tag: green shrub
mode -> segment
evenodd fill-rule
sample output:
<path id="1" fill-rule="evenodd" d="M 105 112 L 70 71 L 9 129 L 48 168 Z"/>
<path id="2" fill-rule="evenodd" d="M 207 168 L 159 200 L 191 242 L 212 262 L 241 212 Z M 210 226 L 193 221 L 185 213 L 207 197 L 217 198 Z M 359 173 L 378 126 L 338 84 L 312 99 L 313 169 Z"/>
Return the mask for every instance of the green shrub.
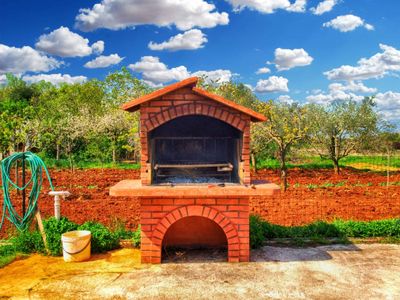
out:
<path id="1" fill-rule="evenodd" d="M 341 237 L 342 235 L 340 231 L 335 227 L 335 225 L 325 222 L 321 221 L 317 221 L 315 222 L 307 225 L 302 228 L 304 228 L 301 236 L 299 237 L 312 237 L 316 238 L 321 237 Z"/>
<path id="2" fill-rule="evenodd" d="M 387 220 L 379 220 L 367 222 L 361 221 L 350 221 L 334 220 L 333 224 L 342 234 L 348 237 L 359 237 L 363 238 L 368 237 L 400 237 L 400 219 L 391 219 Z"/>
<path id="3" fill-rule="evenodd" d="M 265 240 L 265 234 L 263 226 L 264 221 L 258 216 L 256 215 L 251 215 L 250 218 L 249 222 L 250 226 L 250 244 L 251 248 L 258 248 L 262 246 Z"/>
<path id="4" fill-rule="evenodd" d="M 133 246 L 136 248 L 139 248 L 141 244 L 141 226 L 139 225 L 137 229 L 133 232 L 132 239 Z"/>
<path id="5" fill-rule="evenodd" d="M 92 253 L 101 253 L 118 248 L 119 248 L 119 243 L 120 239 L 118 235 L 112 232 L 106 227 L 100 223 L 89 221 L 79 226 L 77 230 L 87 230 L 91 232 L 92 239 L 91 240 L 91 249 Z"/>
<path id="6" fill-rule="evenodd" d="M 75 230 L 78 228 L 78 224 L 68 220 L 65 216 L 58 220 L 53 217 L 43 221 L 46 234 L 47 242 L 48 249 L 50 254 L 54 256 L 58 256 L 62 255 L 62 247 L 61 236 L 63 233 Z"/>
<path id="7" fill-rule="evenodd" d="M 118 218 L 113 218 L 109 227 L 109 231 L 110 229 L 114 234 L 118 236 L 119 239 L 131 239 L 133 235 L 133 232 L 129 230 L 126 229 L 124 221 Z"/>
<path id="8" fill-rule="evenodd" d="M 12 244 L 9 244 L 5 245 L 1 245 L 0 248 L 0 257 L 3 256 L 7 256 L 15 254 L 16 252 L 15 246 Z"/>
<path id="9" fill-rule="evenodd" d="M 351 221 L 335 220 L 334 222 L 330 223 L 319 221 L 302 226 L 284 226 L 272 224 L 263 220 L 258 216 L 250 216 L 250 241 L 252 248 L 255 248 L 261 246 L 263 242 L 263 238 L 285 238 L 300 239 L 305 238 L 315 240 L 319 240 L 325 238 L 337 238 L 358 237 L 362 238 L 371 237 L 387 237 L 400 238 L 400 219 L 394 219 L 371 221 L 367 222 L 363 221 Z"/>
<path id="10" fill-rule="evenodd" d="M 287 228 L 283 226 L 277 225 L 272 224 L 262 220 L 262 226 L 264 234 L 266 238 L 282 238 L 287 236 Z"/>
<path id="11" fill-rule="evenodd" d="M 45 250 L 44 245 L 42 238 L 42 237 L 39 231 L 31 231 L 28 229 L 18 233 L 15 237 L 11 239 L 11 241 L 14 247 L 16 253 L 17 252 L 24 253 L 24 254 L 35 253 L 44 253 Z"/>
<path id="12" fill-rule="evenodd" d="M 0 246 L 0 268 L 1 268 L 13 261 L 16 257 L 16 255 L 15 246 L 11 244 L 12 245 L 4 245 Z"/>

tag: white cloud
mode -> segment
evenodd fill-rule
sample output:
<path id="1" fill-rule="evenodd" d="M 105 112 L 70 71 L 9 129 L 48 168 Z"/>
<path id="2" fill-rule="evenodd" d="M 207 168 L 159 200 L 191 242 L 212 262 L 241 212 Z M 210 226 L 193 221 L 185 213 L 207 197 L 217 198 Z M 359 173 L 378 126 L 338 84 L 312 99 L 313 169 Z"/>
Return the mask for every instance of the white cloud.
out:
<path id="1" fill-rule="evenodd" d="M 275 51 L 275 58 L 274 62 L 276 65 L 276 67 L 279 71 L 284 70 L 288 70 L 295 67 L 302 66 L 310 65 L 314 59 L 303 49 L 287 49 L 277 48 Z"/>
<path id="2" fill-rule="evenodd" d="M 388 91 L 384 93 L 378 93 L 374 99 L 377 105 L 378 109 L 381 113 L 384 118 L 390 121 L 395 121 L 400 123 L 400 93 L 391 91 Z"/>
<path id="3" fill-rule="evenodd" d="M 368 30 L 370 31 L 375 29 L 373 25 L 369 24 L 365 23 L 367 24 L 364 24 L 364 27 Z"/>
<path id="4" fill-rule="evenodd" d="M 360 101 L 365 98 L 364 97 L 353 93 L 348 93 L 342 90 L 330 90 L 329 93 L 323 93 L 312 95 L 306 96 L 306 100 L 311 103 L 322 104 L 327 104 L 334 101 L 340 100 L 344 101 L 351 100 L 356 101 Z"/>
<path id="5" fill-rule="evenodd" d="M 91 48 L 89 45 L 89 40 L 83 37 L 76 33 L 71 32 L 68 27 L 61 27 L 55 30 L 48 34 L 44 34 L 40 36 L 38 41 L 35 45 L 36 49 L 46 52 L 50 54 L 55 55 L 62 57 L 82 57 L 90 55 L 93 51 L 97 53 L 99 52 L 101 53 L 104 49 L 104 41 L 99 41 L 93 44 Z"/>
<path id="6" fill-rule="evenodd" d="M 272 71 L 270 69 L 266 67 L 261 67 L 263 68 L 259 68 L 256 72 L 256 74 L 266 74 Z"/>
<path id="7" fill-rule="evenodd" d="M 0 75 L 0 85 L 6 84 L 7 82 L 7 80 L 6 75 Z"/>
<path id="8" fill-rule="evenodd" d="M 143 81 L 154 87 L 159 87 L 166 83 L 173 81 L 179 81 L 192 76 L 203 77 L 206 82 L 222 83 L 230 81 L 234 76 L 239 75 L 233 73 L 229 70 L 220 69 L 208 71 L 201 70 L 194 72 L 190 72 L 185 66 L 181 66 L 170 68 L 165 64 L 157 57 L 151 56 L 144 56 L 137 62 L 128 66 L 128 67 L 134 71 L 142 74 Z"/>
<path id="9" fill-rule="evenodd" d="M 150 82 L 156 85 L 176 80 L 182 80 L 190 76 L 190 74 L 185 66 L 180 66 L 173 68 L 168 68 L 164 63 L 160 62 L 159 57 L 149 56 L 143 56 L 139 61 L 135 63 L 128 66 L 131 69 L 136 72 L 142 73 L 142 76 L 145 81 Z"/>
<path id="10" fill-rule="evenodd" d="M 400 124 L 400 93 L 398 92 L 388 91 L 384 93 L 377 93 L 374 100 L 377 106 L 377 110 L 385 119 L 389 121 L 393 121 Z M 356 94 L 352 92 L 347 93 L 345 90 L 341 89 L 331 88 L 331 84 L 329 93 L 322 93 L 314 95 L 311 95 L 306 98 L 309 103 L 313 103 L 325 105 L 337 100 L 342 101 L 352 100 L 356 101 L 360 101 L 364 99 L 364 96 Z M 365 88 L 362 88 L 359 92 L 365 91 Z"/>
<path id="11" fill-rule="evenodd" d="M 311 12 L 316 15 L 321 15 L 332 10 L 334 6 L 338 3 L 338 0 L 325 0 L 318 3 L 317 7 L 314 7 L 310 9 Z"/>
<path id="12" fill-rule="evenodd" d="M 72 76 L 68 74 L 62 74 L 58 73 L 56 74 L 46 74 L 30 75 L 26 75 L 22 77 L 23 80 L 27 82 L 34 83 L 38 82 L 43 81 L 51 82 L 53 84 L 58 85 L 62 83 L 66 83 L 70 84 L 79 83 L 85 82 L 88 78 L 84 76 Z"/>
<path id="13" fill-rule="evenodd" d="M 63 63 L 55 59 L 47 56 L 28 46 L 25 46 L 21 48 L 11 47 L 0 43 L 0 74 L 8 73 L 21 74 L 27 72 L 46 72 L 54 69 L 59 67 Z"/>
<path id="14" fill-rule="evenodd" d="M 208 71 L 198 71 L 191 74 L 191 76 L 196 76 L 205 78 L 205 82 L 210 83 L 214 82 L 219 83 L 229 82 L 232 78 L 234 76 L 238 74 L 231 74 L 233 73 L 229 70 L 217 69 L 218 70 Z"/>
<path id="15" fill-rule="evenodd" d="M 345 91 L 360 93 L 376 93 L 378 89 L 374 88 L 370 88 L 366 86 L 361 82 L 358 82 L 350 81 L 346 84 L 336 83 L 329 84 L 329 90 L 334 91 Z"/>
<path id="16" fill-rule="evenodd" d="M 185 50 L 193 50 L 203 48 L 205 43 L 208 41 L 205 34 L 201 30 L 197 29 L 193 29 L 180 34 L 178 34 L 172 37 L 167 41 L 160 43 L 155 43 L 151 41 L 147 46 L 152 50 L 168 50 L 172 51 Z"/>
<path id="17" fill-rule="evenodd" d="M 256 10 L 262 13 L 269 14 L 274 13 L 276 10 L 281 9 L 294 12 L 304 12 L 307 0 L 296 0 L 292 5 L 289 0 L 225 0 L 232 5 L 235 11 L 238 12 L 246 8 L 253 10 Z"/>
<path id="18" fill-rule="evenodd" d="M 92 44 L 91 48 L 92 48 L 93 53 L 98 54 L 99 54 L 103 53 L 104 49 L 104 41 L 100 41 L 102 40 L 98 41 Z"/>
<path id="19" fill-rule="evenodd" d="M 307 94 L 312 93 L 310 94 L 316 95 L 314 94 L 319 94 L 323 92 L 321 89 L 312 89 L 311 92 L 307 91 Z"/>
<path id="20" fill-rule="evenodd" d="M 76 27 L 83 31 L 91 31 L 100 28 L 105 28 L 115 30 L 141 25 L 150 24 L 158 26 L 170 26 L 174 25 L 181 30 L 187 30 L 194 27 L 211 28 L 220 25 L 225 25 L 229 23 L 229 18 L 226 12 L 218 13 L 215 6 L 203 0 L 192 0 L 188 1 L 180 0 L 151 0 L 103 0 L 99 3 L 97 3 L 91 8 L 80 9 L 80 13 L 76 17 Z"/>
<path id="21" fill-rule="evenodd" d="M 306 8 L 307 0 L 297 0 L 286 9 L 287 11 L 296 12 L 305 12 L 306 10 Z"/>
<path id="22" fill-rule="evenodd" d="M 294 100 L 288 95 L 280 95 L 277 99 L 277 101 L 284 103 L 286 103 L 290 105 L 294 103 L 296 101 Z"/>
<path id="23" fill-rule="evenodd" d="M 324 27 L 331 27 L 338 30 L 342 32 L 347 32 L 355 30 L 358 27 L 362 26 L 368 30 L 374 30 L 374 29 L 373 25 L 365 23 L 365 21 L 359 17 L 354 15 L 349 14 L 347 15 L 342 15 L 335 18 L 328 22 L 324 23 L 323 24 Z"/>
<path id="24" fill-rule="evenodd" d="M 254 92 L 254 87 L 250 84 L 244 84 L 245 86 L 253 92 Z"/>
<path id="25" fill-rule="evenodd" d="M 378 78 L 382 77 L 386 75 L 391 71 L 400 71 L 400 51 L 393 47 L 382 44 L 379 44 L 380 48 L 383 52 L 376 54 L 369 58 L 363 58 L 359 60 L 357 66 L 343 65 L 338 68 L 333 69 L 323 73 L 328 79 L 333 80 L 345 80 L 349 81 L 354 80 L 363 80 L 373 78 Z"/>
<path id="26" fill-rule="evenodd" d="M 118 54 L 112 54 L 108 56 L 102 56 L 104 55 L 99 56 L 92 60 L 88 62 L 84 65 L 84 67 L 93 69 L 94 68 L 105 68 L 119 63 L 125 58 L 121 58 Z"/>
<path id="27" fill-rule="evenodd" d="M 255 91 L 260 93 L 275 92 L 287 92 L 289 91 L 288 86 L 288 79 L 281 77 L 276 76 L 272 76 L 265 80 L 259 80 L 256 85 L 255 90 Z"/>

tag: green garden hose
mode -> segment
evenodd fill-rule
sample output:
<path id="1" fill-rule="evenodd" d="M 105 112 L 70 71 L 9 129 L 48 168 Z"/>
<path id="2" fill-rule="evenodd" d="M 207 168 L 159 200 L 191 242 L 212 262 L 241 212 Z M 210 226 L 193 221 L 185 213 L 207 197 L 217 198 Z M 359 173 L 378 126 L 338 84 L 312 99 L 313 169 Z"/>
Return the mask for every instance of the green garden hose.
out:
<path id="1" fill-rule="evenodd" d="M 44 170 L 52 190 L 54 189 L 49 173 L 42 159 L 36 155 L 30 152 L 22 152 L 18 153 L 15 153 L 1 161 L 1 172 L 3 195 L 3 211 L 0 226 L 0 230 L 2 227 L 6 217 L 11 223 L 15 225 L 18 230 L 23 230 L 27 228 L 32 220 L 37 209 L 37 204 L 43 181 L 43 170 Z M 29 163 L 29 168 L 31 171 L 31 176 L 24 186 L 20 186 L 15 182 L 11 180 L 10 175 L 13 166 L 19 161 L 25 159 L 25 164 Z M 31 186 L 25 213 L 24 215 L 18 214 L 10 198 L 10 187 L 22 191 Z"/>

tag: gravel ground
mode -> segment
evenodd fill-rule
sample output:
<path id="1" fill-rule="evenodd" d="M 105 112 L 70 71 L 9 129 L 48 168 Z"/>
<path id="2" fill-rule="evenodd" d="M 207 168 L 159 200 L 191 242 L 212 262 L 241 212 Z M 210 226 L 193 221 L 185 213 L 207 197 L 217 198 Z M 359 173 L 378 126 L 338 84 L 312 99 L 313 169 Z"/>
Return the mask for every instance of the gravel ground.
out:
<path id="1" fill-rule="evenodd" d="M 302 248 L 278 247 L 267 246 L 252 252 L 252 263 L 231 263 L 221 262 L 221 253 L 215 252 L 215 260 L 210 260 L 209 253 L 204 253 L 204 260 L 197 252 L 192 258 L 190 254 L 178 253 L 183 258 L 158 265 L 140 265 L 140 251 L 133 249 L 122 249 L 102 255 L 93 255 L 90 261 L 79 263 L 64 263 L 62 258 L 47 257 L 34 255 L 26 259 L 16 261 L 0 270 L 0 298 L 39 299 L 227 299 L 400 299 L 400 245 L 380 244 L 358 244 L 354 245 L 337 245 Z"/>

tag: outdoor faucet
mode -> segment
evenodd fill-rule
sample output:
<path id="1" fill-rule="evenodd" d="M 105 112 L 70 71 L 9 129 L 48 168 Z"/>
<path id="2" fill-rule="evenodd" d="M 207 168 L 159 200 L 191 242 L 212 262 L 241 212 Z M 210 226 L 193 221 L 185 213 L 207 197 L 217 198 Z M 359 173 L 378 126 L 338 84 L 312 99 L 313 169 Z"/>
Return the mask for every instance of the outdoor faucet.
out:
<path id="1" fill-rule="evenodd" d="M 50 196 L 54 196 L 54 214 L 56 219 L 59 220 L 60 220 L 60 196 L 64 199 L 72 194 L 68 191 L 52 191 L 48 193 Z"/>

